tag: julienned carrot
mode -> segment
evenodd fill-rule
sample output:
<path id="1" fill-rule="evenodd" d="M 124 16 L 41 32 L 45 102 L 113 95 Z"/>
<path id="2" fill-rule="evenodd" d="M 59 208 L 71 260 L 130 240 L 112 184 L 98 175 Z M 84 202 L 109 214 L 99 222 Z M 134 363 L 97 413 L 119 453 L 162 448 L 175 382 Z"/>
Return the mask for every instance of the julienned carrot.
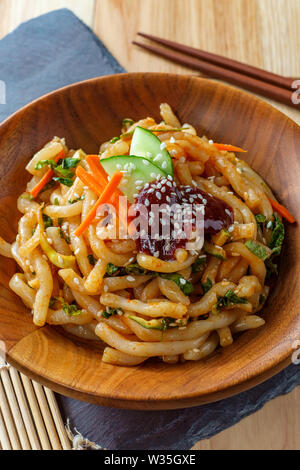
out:
<path id="1" fill-rule="evenodd" d="M 85 158 L 92 172 L 96 179 L 99 179 L 99 182 L 106 184 L 107 184 L 107 174 L 104 169 L 100 162 L 100 159 L 98 155 L 89 155 Z"/>
<path id="2" fill-rule="evenodd" d="M 76 170 L 76 176 L 87 186 L 94 192 L 99 196 L 101 195 L 106 186 L 108 182 L 108 180 L 105 181 L 104 184 L 100 183 L 96 179 L 93 175 L 87 172 L 83 167 L 79 166 L 78 166 Z"/>
<path id="3" fill-rule="evenodd" d="M 99 180 L 100 184 L 106 185 L 108 180 L 108 176 L 106 172 L 101 164 L 100 159 L 98 155 L 89 155 L 85 158 L 90 168 L 92 173 L 97 180 Z M 120 190 L 117 190 L 115 194 L 116 199 L 117 199 L 121 196 L 125 196 L 124 195 Z"/>
<path id="4" fill-rule="evenodd" d="M 53 170 L 49 169 L 47 172 L 37 185 L 31 190 L 30 195 L 35 198 L 38 196 L 38 195 L 42 190 L 51 180 L 54 174 Z M 57 164 L 60 159 L 63 159 L 65 155 L 65 151 L 63 149 L 57 156 L 54 160 Z"/>
<path id="5" fill-rule="evenodd" d="M 94 176 L 94 173 L 92 174 L 89 173 L 81 167 L 79 165 L 76 170 L 76 176 L 80 178 L 83 183 L 99 196 L 101 195 L 104 189 L 108 182 L 107 175 L 106 176 L 105 184 L 103 186 L 98 182 Z M 128 228 L 132 218 L 128 217 L 129 204 L 127 200 L 127 213 L 125 216 L 124 211 L 120 212 L 120 201 L 119 197 L 124 197 L 123 193 L 118 189 L 117 189 L 114 194 L 112 198 L 111 203 L 116 209 L 116 213 L 118 214 L 119 218 L 123 223 L 123 226 Z M 102 183 L 102 178 L 101 181 Z"/>
<path id="6" fill-rule="evenodd" d="M 75 236 L 80 237 L 90 225 L 96 217 L 98 208 L 103 204 L 109 203 L 118 187 L 123 177 L 123 173 L 119 172 L 116 172 L 111 179 L 111 180 L 107 185 L 97 202 L 89 213 L 86 218 L 83 222 L 78 228 L 75 232 Z"/>
<path id="7" fill-rule="evenodd" d="M 276 211 L 289 222 L 291 223 L 295 223 L 296 221 L 296 220 L 285 207 L 280 204 L 276 201 L 270 198 L 268 198 L 274 210 Z"/>
<path id="8" fill-rule="evenodd" d="M 221 144 L 215 143 L 213 144 L 218 150 L 222 151 L 237 152 L 239 152 L 246 153 L 247 151 L 241 148 L 228 144 Z"/>

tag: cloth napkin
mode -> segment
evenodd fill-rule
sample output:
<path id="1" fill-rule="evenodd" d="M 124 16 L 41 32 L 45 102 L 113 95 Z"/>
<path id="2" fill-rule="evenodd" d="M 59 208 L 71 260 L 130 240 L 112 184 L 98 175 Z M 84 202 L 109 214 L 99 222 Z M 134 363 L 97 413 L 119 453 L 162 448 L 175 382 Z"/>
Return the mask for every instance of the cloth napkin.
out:
<path id="1" fill-rule="evenodd" d="M 63 415 L 70 420 L 70 424 L 88 439 L 109 450 L 189 450 L 197 441 L 209 438 L 230 427 L 262 408 L 267 402 L 281 395 L 288 393 L 300 384 L 300 367 L 292 365 L 276 376 L 259 386 L 241 394 L 217 403 L 191 409 L 172 411 L 132 411 L 112 409 L 83 403 L 66 397 L 58 396 Z M 18 29 L 0 41 L 0 80 L 5 81 L 7 90 L 6 105 L 0 103 L 0 122 L 19 108 L 34 99 L 57 88 L 82 80 L 108 74 L 124 72 L 122 68 L 88 27 L 81 22 L 72 12 L 62 9 L 45 15 L 21 25 Z"/>

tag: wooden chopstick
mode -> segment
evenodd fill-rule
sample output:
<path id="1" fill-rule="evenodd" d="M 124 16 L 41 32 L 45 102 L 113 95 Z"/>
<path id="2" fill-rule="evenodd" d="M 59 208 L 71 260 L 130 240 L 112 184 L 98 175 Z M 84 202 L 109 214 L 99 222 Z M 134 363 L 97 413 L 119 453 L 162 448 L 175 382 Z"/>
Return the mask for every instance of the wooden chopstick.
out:
<path id="1" fill-rule="evenodd" d="M 0 410 L 5 424 L 5 428 L 7 431 L 7 438 L 10 441 L 12 450 L 22 450 L 21 445 L 19 439 L 18 434 L 15 423 L 13 419 L 12 415 L 6 396 L 4 388 L 0 378 Z"/>
<path id="2" fill-rule="evenodd" d="M 134 44 L 157 55 L 158 55 L 172 61 L 199 71 L 215 79 L 221 79 L 252 92 L 256 93 L 285 104 L 293 108 L 300 108 L 300 104 L 293 104 L 292 97 L 295 90 L 289 90 L 242 74 L 202 60 L 194 58 L 169 50 L 165 50 L 154 46 L 133 41 Z"/>
<path id="3" fill-rule="evenodd" d="M 72 450 L 72 447 L 70 443 L 70 440 L 67 435 L 66 431 L 57 402 L 54 395 L 52 391 L 46 388 L 45 387 L 45 392 L 49 406 L 57 431 L 62 447 L 63 450 Z"/>
<path id="4" fill-rule="evenodd" d="M 19 407 L 18 403 L 12 383 L 7 369 L 3 369 L 1 373 L 1 378 L 3 386 L 4 387 L 8 402 L 12 415 L 19 438 L 22 450 L 31 450 L 31 446 L 28 437 L 27 433 L 22 417 Z"/>
<path id="5" fill-rule="evenodd" d="M 23 374 L 20 374 L 26 395 L 27 399 L 29 403 L 32 415 L 34 420 L 41 445 L 42 450 L 52 450 L 41 412 L 37 400 L 36 396 L 34 392 L 32 383 L 28 377 Z"/>
<path id="6" fill-rule="evenodd" d="M 41 386 L 5 363 L 4 359 L 0 357 L 0 449 L 5 450 L 71 450 L 72 447 L 59 410 L 54 393 L 50 390 Z"/>
<path id="7" fill-rule="evenodd" d="M 62 450 L 62 447 L 58 437 L 56 429 L 51 415 L 45 395 L 43 388 L 41 385 L 33 381 L 33 385 L 35 392 L 40 408 L 42 415 L 48 434 L 51 444 L 53 450 Z"/>
<path id="8" fill-rule="evenodd" d="M 292 85 L 296 78 L 286 77 L 282 76 L 235 60 L 188 46 L 175 42 L 140 32 L 138 32 L 138 35 L 157 43 L 191 56 L 220 66 L 249 76 L 258 79 L 262 81 L 271 83 L 280 87 L 290 90 L 292 89 Z"/>
<path id="9" fill-rule="evenodd" d="M 37 435 L 36 429 L 33 422 L 29 406 L 28 405 L 24 391 L 19 374 L 12 366 L 9 370 L 9 372 L 14 389 L 18 402 L 24 423 L 30 443 L 32 450 L 41 450 L 41 447 L 39 439 Z"/>
<path id="10" fill-rule="evenodd" d="M 9 438 L 5 423 L 0 408 L 0 438 L 1 450 L 12 450 L 12 447 Z"/>

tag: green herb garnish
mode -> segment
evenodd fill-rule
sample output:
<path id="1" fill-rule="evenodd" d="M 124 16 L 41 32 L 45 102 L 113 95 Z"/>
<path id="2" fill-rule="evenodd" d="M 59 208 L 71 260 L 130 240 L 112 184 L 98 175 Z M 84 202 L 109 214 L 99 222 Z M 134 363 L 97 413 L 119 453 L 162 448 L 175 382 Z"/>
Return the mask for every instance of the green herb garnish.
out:
<path id="1" fill-rule="evenodd" d="M 74 182 L 71 178 L 55 177 L 54 176 L 53 181 L 54 181 L 61 184 L 66 186 L 68 187 L 72 187 Z"/>
<path id="2" fill-rule="evenodd" d="M 40 170 L 47 166 L 53 170 L 57 167 L 57 163 L 53 160 L 42 160 L 37 163 L 35 167 L 35 170 Z"/>
<path id="3" fill-rule="evenodd" d="M 270 254 L 264 246 L 258 243 L 253 240 L 248 240 L 245 244 L 246 247 L 255 255 L 262 260 L 265 261 L 270 257 Z"/>
<path id="4" fill-rule="evenodd" d="M 126 273 L 126 274 L 137 275 L 144 275 L 148 273 L 148 271 L 140 266 L 138 263 L 133 264 L 129 265 L 124 268 Z"/>
<path id="5" fill-rule="evenodd" d="M 81 159 L 77 158 L 65 158 L 62 162 L 62 164 L 61 165 L 63 169 L 69 169 L 76 168 L 81 161 Z"/>
<path id="6" fill-rule="evenodd" d="M 218 297 L 218 301 L 216 305 L 216 310 L 219 311 L 223 309 L 223 308 L 228 309 L 232 304 L 236 305 L 243 304 L 247 304 L 248 300 L 245 298 L 238 297 L 232 290 L 229 290 L 225 295 L 224 297 Z"/>
<path id="7" fill-rule="evenodd" d="M 111 263 L 110 262 L 107 266 L 106 273 L 107 276 L 111 277 L 115 275 L 119 270 L 119 267 L 118 267 Z"/>
<path id="8" fill-rule="evenodd" d="M 67 314 L 71 316 L 79 316 L 82 314 L 82 310 L 80 310 L 78 306 L 75 304 L 71 304 L 71 305 L 67 303 L 62 299 L 60 300 L 63 300 L 63 311 Z"/>
<path id="9" fill-rule="evenodd" d="M 199 257 L 196 261 L 192 266 L 192 272 L 194 273 L 201 272 L 203 267 L 206 263 L 207 259 L 207 257 L 206 255 L 202 255 L 204 256 Z"/>
<path id="10" fill-rule="evenodd" d="M 207 278 L 206 282 L 205 283 L 201 283 L 202 288 L 204 292 L 204 294 L 208 293 L 211 289 L 213 287 L 213 283 L 210 278 Z"/>
<path id="11" fill-rule="evenodd" d="M 261 214 L 257 214 L 255 217 L 257 225 L 259 228 L 263 229 L 264 225 L 266 221 L 267 220 L 265 216 Z"/>
<path id="12" fill-rule="evenodd" d="M 179 274 L 173 273 L 175 274 L 161 274 L 161 277 L 164 279 L 170 280 L 176 283 L 178 287 L 182 290 L 183 293 L 187 296 L 191 295 L 193 293 L 194 289 L 193 285 L 182 276 Z"/>
<path id="13" fill-rule="evenodd" d="M 59 232 L 60 238 L 66 241 L 67 244 L 71 244 L 71 240 L 70 236 L 65 233 L 62 229 L 61 227 L 59 230 Z"/>
<path id="14" fill-rule="evenodd" d="M 53 227 L 53 221 L 50 217 L 45 214 L 43 214 L 43 220 L 45 229 L 50 228 L 48 227 Z"/>
<path id="15" fill-rule="evenodd" d="M 41 194 L 51 189 L 57 185 L 56 181 L 53 180 L 53 179 L 48 183 L 47 183 L 41 191 L 40 194 Z"/>
<path id="16" fill-rule="evenodd" d="M 127 118 L 125 118 L 122 123 L 122 127 L 126 127 L 127 128 L 131 127 L 134 123 L 135 122 L 131 119 Z"/>
<path id="17" fill-rule="evenodd" d="M 105 311 L 102 313 L 102 317 L 105 317 L 103 318 L 108 319 L 115 315 L 125 314 L 123 313 L 125 312 L 121 309 L 118 309 L 107 307 Z"/>
<path id="18" fill-rule="evenodd" d="M 88 259 L 91 266 L 95 266 L 97 262 L 96 258 L 93 256 L 93 254 L 89 255 L 88 254 Z"/>
<path id="19" fill-rule="evenodd" d="M 85 199 L 85 195 L 82 195 L 82 196 L 72 201 L 70 200 L 68 200 L 68 204 L 72 205 L 76 203 L 84 200 Z"/>
<path id="20" fill-rule="evenodd" d="M 113 144 L 119 141 L 120 139 L 120 137 L 115 137 L 109 141 L 111 142 L 109 143 Z"/>
<path id="21" fill-rule="evenodd" d="M 269 245 L 269 248 L 273 250 L 273 254 L 279 255 L 281 252 L 285 236 L 285 229 L 284 225 L 278 216 L 276 214 L 274 215 L 275 221 L 275 226 L 273 232 L 272 239 Z"/>
<path id="22" fill-rule="evenodd" d="M 55 298 L 51 298 L 49 304 L 49 308 L 52 309 L 56 303 L 57 301 L 57 299 Z"/>

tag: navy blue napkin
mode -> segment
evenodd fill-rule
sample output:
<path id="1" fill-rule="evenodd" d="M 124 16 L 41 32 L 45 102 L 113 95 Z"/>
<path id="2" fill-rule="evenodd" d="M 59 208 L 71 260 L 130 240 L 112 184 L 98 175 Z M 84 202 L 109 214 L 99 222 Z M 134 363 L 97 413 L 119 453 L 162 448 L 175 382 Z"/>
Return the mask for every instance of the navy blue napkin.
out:
<path id="1" fill-rule="evenodd" d="M 158 450 L 162 449 L 186 450 L 191 448 L 197 441 L 209 438 L 240 421 L 247 416 L 259 410 L 269 401 L 280 395 L 288 393 L 300 384 L 300 367 L 293 365 L 270 380 L 251 390 L 229 399 L 213 404 L 187 410 L 150 412 L 120 410 L 101 407 L 79 402 L 65 397 L 58 396 L 62 410 L 66 418 L 70 418 L 71 426 L 76 428 L 87 438 L 110 450 Z M 0 80 L 5 81 L 7 90 L 7 105 L 0 104 L 0 122 L 22 106 L 34 99 L 50 91 L 81 80 L 124 71 L 90 29 L 68 10 L 59 10 L 30 21 L 0 41 Z"/>

